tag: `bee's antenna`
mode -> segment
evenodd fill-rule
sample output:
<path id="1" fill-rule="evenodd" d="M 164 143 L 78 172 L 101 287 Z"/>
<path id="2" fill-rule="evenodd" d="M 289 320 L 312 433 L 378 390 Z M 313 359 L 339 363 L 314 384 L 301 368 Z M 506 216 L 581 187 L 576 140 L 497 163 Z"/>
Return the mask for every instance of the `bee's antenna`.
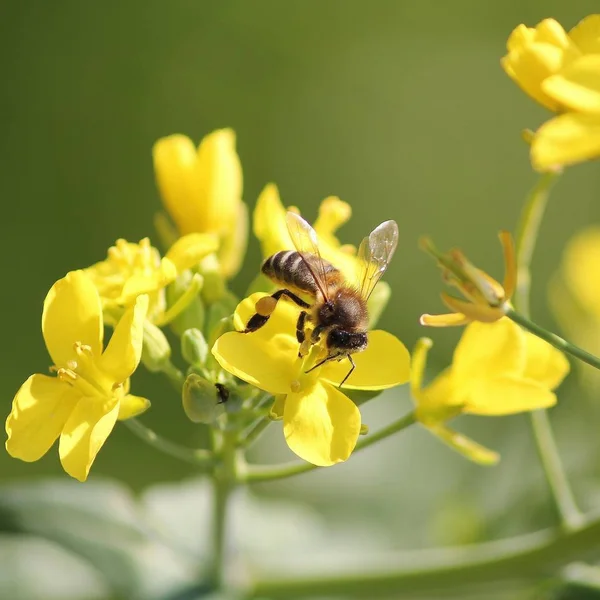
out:
<path id="1" fill-rule="evenodd" d="M 351 368 L 350 369 L 342 381 L 339 385 L 338 388 L 342 388 L 341 387 L 350 376 L 356 367 L 351 355 L 347 353 L 347 357 L 351 364 Z"/>

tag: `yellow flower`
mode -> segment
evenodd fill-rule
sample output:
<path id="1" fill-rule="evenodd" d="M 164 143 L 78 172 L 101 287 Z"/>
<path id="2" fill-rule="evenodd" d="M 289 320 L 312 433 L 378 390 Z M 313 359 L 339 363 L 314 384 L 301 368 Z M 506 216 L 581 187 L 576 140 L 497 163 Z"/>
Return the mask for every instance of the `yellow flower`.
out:
<path id="1" fill-rule="evenodd" d="M 553 19 L 545 19 L 533 29 L 521 24 L 511 34 L 507 43 L 508 54 L 503 57 L 501 64 L 508 75 L 528 94 L 535 100 L 552 111 L 559 112 L 573 108 L 571 94 L 564 94 L 564 89 L 555 76 L 566 70 L 576 67 L 576 63 L 585 59 L 587 55 L 600 54 L 600 15 L 590 15 L 582 21 L 567 34 L 561 25 Z"/>
<path id="2" fill-rule="evenodd" d="M 155 324 L 160 325 L 168 322 L 185 307 L 183 301 L 167 311 L 164 288 L 173 281 L 181 273 L 197 264 L 201 259 L 215 251 L 218 246 L 217 237 L 211 234 L 189 234 L 179 239 L 171 248 L 165 257 L 161 258 L 158 250 L 151 245 L 148 238 L 142 239 L 138 244 L 119 239 L 113 247 L 109 248 L 107 258 L 85 270 L 97 289 L 108 317 L 114 311 L 118 312 L 120 308 L 131 306 L 140 294 L 148 294 L 149 299 L 148 319 Z"/>
<path id="3" fill-rule="evenodd" d="M 127 310 L 116 327 L 107 347 L 103 352 L 103 323 L 100 298 L 95 287 L 83 271 L 74 271 L 55 283 L 45 299 L 42 317 L 42 330 L 46 346 L 54 364 L 52 371 L 56 372 L 56 378 L 36 373 L 24 383 L 14 398 L 11 412 L 6 421 L 6 449 L 11 456 L 30 462 L 40 459 L 60 436 L 59 450 L 60 460 L 66 472 L 80 481 L 85 481 L 97 454 L 111 432 L 117 419 L 125 419 L 138 415 L 149 407 L 149 400 L 129 394 L 129 378 L 138 366 L 142 348 L 143 326 L 149 299 L 144 295 L 137 298 L 135 304 Z"/>
<path id="4" fill-rule="evenodd" d="M 451 446 L 477 462 L 491 464 L 497 461 L 498 456 L 445 426 L 447 420 L 464 413 L 489 416 L 500 416 L 549 407 L 556 403 L 556 396 L 553 392 L 569 372 L 569 363 L 562 353 L 530 333 L 524 331 L 507 317 L 490 324 L 473 323 L 466 327 L 454 353 L 452 365 L 444 371 L 427 387 L 422 386 L 427 352 L 432 343 L 428 340 L 421 340 L 413 355 L 411 378 L 411 391 L 416 404 L 417 419 Z"/>
<path id="5" fill-rule="evenodd" d="M 600 293 L 600 226 L 596 225 L 585 228 L 576 234 L 568 243 L 565 248 L 559 271 L 552 280 L 550 288 L 550 302 L 555 315 L 561 327 L 574 342 L 595 354 L 600 353 Z M 586 384 L 595 392 L 600 381 L 598 371 L 582 362 L 576 361 Z"/>
<path id="6" fill-rule="evenodd" d="M 361 429 L 360 409 L 338 387 L 350 368 L 347 361 L 331 362 L 306 373 L 322 356 L 323 348 L 316 344 L 306 358 L 298 358 L 299 346 L 295 336 L 295 327 L 299 312 L 291 303 L 279 302 L 274 312 L 265 326 L 250 334 L 235 332 L 226 333 L 215 342 L 212 352 L 221 367 L 237 377 L 277 397 L 273 410 L 274 415 L 282 417 L 285 438 L 290 449 L 306 461 L 319 466 L 328 466 L 347 460 L 355 446 Z M 341 389 L 382 390 L 408 381 L 410 359 L 407 350 L 397 338 L 385 331 L 371 331 L 369 335 L 369 344 L 366 350 L 352 355 L 357 367 Z M 265 295 L 257 292 L 239 304 L 235 314 L 236 329 L 242 330 L 255 310 L 256 302 Z"/>
<path id="7" fill-rule="evenodd" d="M 319 249 L 323 258 L 340 270 L 348 282 L 358 284 L 362 279 L 364 264 L 356 257 L 356 247 L 352 245 L 341 245 L 335 234 L 336 230 L 350 219 L 352 212 L 351 205 L 333 196 L 323 200 L 319 208 L 318 216 L 313 225 L 319 239 Z M 260 242 L 264 259 L 282 250 L 293 250 L 294 246 L 287 229 L 286 216 L 288 210 L 299 212 L 296 207 L 285 208 L 280 199 L 277 187 L 273 184 L 268 184 L 259 196 L 253 215 L 253 225 L 254 233 Z M 391 290 L 387 282 L 380 281 L 368 301 L 370 324 L 375 323 L 391 296 Z"/>
<path id="8" fill-rule="evenodd" d="M 462 300 L 445 293 L 441 294 L 442 300 L 454 313 L 438 315 L 423 314 L 420 319 L 422 325 L 437 327 L 458 326 L 474 321 L 492 323 L 502 318 L 514 292 L 516 284 L 516 265 L 514 248 L 511 235 L 504 230 L 499 236 L 503 248 L 505 271 L 504 281 L 502 285 L 485 273 L 471 264 L 459 250 L 453 250 L 446 254 L 440 253 L 428 238 L 420 241 L 424 250 L 434 256 L 442 270 L 444 280 L 461 291 L 467 300 Z"/>
<path id="9" fill-rule="evenodd" d="M 502 64 L 508 74 L 533 98 L 552 111 L 564 113 L 542 125 L 533 137 L 531 149 L 532 166 L 538 171 L 547 171 L 600 156 L 600 14 L 589 15 L 567 34 L 559 23 L 552 19 L 546 19 L 533 29 L 522 24 L 514 30 L 508 41 L 508 53 L 502 60 Z"/>
<path id="10" fill-rule="evenodd" d="M 591 226 L 582 230 L 570 240 L 565 249 L 561 267 L 561 274 L 566 285 L 584 311 L 600 322 L 600 226 Z"/>
<path id="11" fill-rule="evenodd" d="M 235 133 L 230 129 L 222 129 L 205 136 L 198 147 L 186 136 L 178 134 L 159 139 L 153 146 L 153 157 L 156 180 L 165 207 L 182 235 L 195 232 L 217 234 L 220 241 L 218 255 L 223 276 L 229 278 L 238 271 L 244 256 L 247 240 L 248 217 L 246 205 L 242 201 L 242 170 L 235 146 Z"/>

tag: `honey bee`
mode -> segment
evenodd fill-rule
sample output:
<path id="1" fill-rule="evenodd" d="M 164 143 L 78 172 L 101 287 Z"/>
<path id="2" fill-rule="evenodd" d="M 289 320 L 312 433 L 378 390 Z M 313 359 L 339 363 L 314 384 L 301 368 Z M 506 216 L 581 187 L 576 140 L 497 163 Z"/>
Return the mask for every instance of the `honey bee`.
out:
<path id="1" fill-rule="evenodd" d="M 310 339 L 310 344 L 316 344 L 324 337 L 327 355 L 312 368 L 316 368 L 329 361 L 347 358 L 352 366 L 340 384 L 340 387 L 348 378 L 356 367 L 351 354 L 365 350 L 367 346 L 368 315 L 367 300 L 386 270 L 397 246 L 398 236 L 398 226 L 394 220 L 384 221 L 362 240 L 357 256 L 361 264 L 359 280 L 353 283 L 346 282 L 341 272 L 329 262 L 321 257 L 317 235 L 309 223 L 295 213 L 288 212 L 286 218 L 288 231 L 296 250 L 280 251 L 267 258 L 262 265 L 261 272 L 282 287 L 264 302 L 257 303 L 257 313 L 250 318 L 243 333 L 249 333 L 255 331 L 266 324 L 278 301 L 284 297 L 292 301 L 301 308 L 296 327 L 296 336 L 302 350 L 306 337 L 305 330 L 308 322 L 314 326 Z M 297 294 L 312 298 L 312 303 L 307 302 Z"/>

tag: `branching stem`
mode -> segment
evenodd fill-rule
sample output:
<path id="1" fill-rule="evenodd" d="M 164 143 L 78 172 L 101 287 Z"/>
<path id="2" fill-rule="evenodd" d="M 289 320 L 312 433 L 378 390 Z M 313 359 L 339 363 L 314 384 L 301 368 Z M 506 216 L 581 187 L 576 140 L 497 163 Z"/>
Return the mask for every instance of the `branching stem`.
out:
<path id="1" fill-rule="evenodd" d="M 543 216 L 545 212 L 550 190 L 557 178 L 559 172 L 550 172 L 542 175 L 526 200 L 519 224 L 516 239 L 517 285 L 514 297 L 514 303 L 519 312 L 509 311 L 507 315 L 514 321 L 564 352 L 571 346 L 561 338 L 543 330 L 529 321 L 529 302 L 531 282 L 531 263 Z M 530 412 L 531 425 L 538 452 L 554 501 L 560 521 L 565 528 L 573 528 L 581 523 L 582 516 L 577 506 L 563 466 L 547 412 L 544 409 Z M 600 368 L 600 360 L 576 348 L 579 354 L 595 360 Z"/>

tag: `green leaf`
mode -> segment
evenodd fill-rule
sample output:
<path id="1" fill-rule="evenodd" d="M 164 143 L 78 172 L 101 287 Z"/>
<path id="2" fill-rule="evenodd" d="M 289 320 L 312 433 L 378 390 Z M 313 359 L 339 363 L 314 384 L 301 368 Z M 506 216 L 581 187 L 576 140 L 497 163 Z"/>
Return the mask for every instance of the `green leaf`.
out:
<path id="1" fill-rule="evenodd" d="M 0 598 L 16 600 L 97 600 L 111 598 L 110 588 L 100 574 L 87 562 L 49 541 L 35 537 L 10 534 L 0 534 Z"/>
<path id="2" fill-rule="evenodd" d="M 96 568 L 109 588 L 119 595 L 129 599 L 158 599 L 197 580 L 196 567 L 176 550 L 164 544 L 156 532 L 145 520 L 130 492 L 122 484 L 106 481 L 89 481 L 84 484 L 68 480 L 45 480 L 0 486 L 0 511 L 5 517 L 4 521 L 20 531 L 52 542 L 85 560 Z"/>

